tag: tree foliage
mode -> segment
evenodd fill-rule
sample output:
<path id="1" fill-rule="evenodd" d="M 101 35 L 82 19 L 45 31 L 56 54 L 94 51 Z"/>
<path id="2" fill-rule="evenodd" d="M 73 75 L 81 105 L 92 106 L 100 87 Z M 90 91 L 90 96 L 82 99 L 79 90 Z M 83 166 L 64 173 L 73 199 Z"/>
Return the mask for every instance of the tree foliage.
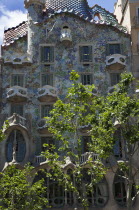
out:
<path id="1" fill-rule="evenodd" d="M 119 169 L 124 174 L 123 178 L 126 180 L 127 186 L 127 206 L 130 210 L 134 199 L 132 195 L 132 192 L 134 181 L 133 168 L 132 161 L 138 149 L 139 137 L 139 101 L 134 93 L 132 85 L 133 79 L 132 75 L 126 73 L 122 74 L 120 83 L 116 85 L 114 92 L 105 96 L 97 96 L 93 95 L 94 85 L 83 85 L 78 81 L 79 75 L 74 71 L 72 71 L 70 79 L 73 81 L 73 85 L 68 91 L 65 101 L 59 100 L 55 103 L 54 108 L 51 113 L 53 115 L 48 120 L 50 128 L 50 132 L 52 133 L 59 143 L 59 150 L 63 155 L 65 160 L 68 155 L 76 167 L 73 171 L 75 180 L 79 178 L 80 185 L 82 180 L 82 171 L 83 165 L 79 162 L 82 154 L 81 146 L 82 142 L 82 136 L 81 129 L 85 127 L 87 128 L 87 134 L 92 136 L 88 146 L 90 152 L 99 154 L 100 160 L 94 161 L 91 155 L 85 164 L 89 167 L 88 173 L 91 174 L 92 179 L 91 183 L 95 184 L 100 181 L 108 169 L 104 165 L 102 160 L 107 160 L 108 164 L 107 163 L 108 168 L 112 165 L 109 157 L 114 156 L 114 147 L 117 140 L 114 136 L 117 129 L 120 128 L 124 142 L 124 148 L 122 148 L 124 154 L 124 158 L 122 157 L 120 161 L 114 160 L 118 162 L 116 164 Z M 74 186 L 77 192 L 78 188 Z M 85 200 L 83 196 L 81 200 Z"/>
<path id="2" fill-rule="evenodd" d="M 44 180 L 42 179 L 32 184 L 31 182 L 32 170 L 33 168 L 28 165 L 23 169 L 22 170 L 15 167 L 15 165 L 11 165 L 6 168 L 1 174 L 0 181 L 0 195 L 1 205 L 0 209 L 6 210 L 20 210 L 18 209 L 25 210 L 37 210 L 42 209 L 48 205 L 48 200 L 43 196 L 44 192 L 45 194 L 46 188 L 44 185 Z"/>

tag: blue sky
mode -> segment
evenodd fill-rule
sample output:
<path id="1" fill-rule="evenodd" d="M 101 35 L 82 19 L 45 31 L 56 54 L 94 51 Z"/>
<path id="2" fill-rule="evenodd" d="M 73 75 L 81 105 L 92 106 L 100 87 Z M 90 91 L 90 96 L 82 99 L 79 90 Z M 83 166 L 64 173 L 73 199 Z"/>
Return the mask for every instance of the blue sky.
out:
<path id="1" fill-rule="evenodd" d="M 0 0 L 0 42 L 1 44 L 3 37 L 3 32 L 5 27 L 5 29 L 16 26 L 17 25 L 21 22 L 25 20 L 26 20 L 26 12 L 27 12 L 24 8 L 24 0 Z M 102 7 L 111 12 L 113 12 L 114 8 L 114 2 L 115 4 L 116 0 L 88 0 L 89 6 L 91 7 L 96 4 L 100 5 Z"/>

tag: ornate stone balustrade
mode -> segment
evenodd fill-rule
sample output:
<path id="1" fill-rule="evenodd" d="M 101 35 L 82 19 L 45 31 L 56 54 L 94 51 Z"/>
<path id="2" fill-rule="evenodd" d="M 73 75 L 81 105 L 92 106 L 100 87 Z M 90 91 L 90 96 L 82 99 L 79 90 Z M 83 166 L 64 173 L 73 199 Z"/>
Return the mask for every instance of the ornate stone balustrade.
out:
<path id="1" fill-rule="evenodd" d="M 66 29 L 62 29 L 61 32 L 60 40 L 61 42 L 64 41 L 72 41 L 72 39 L 71 30 L 67 28 Z"/>
<path id="2" fill-rule="evenodd" d="M 95 161 L 99 159 L 99 155 L 92 152 L 87 152 L 83 154 L 82 154 L 80 159 L 80 163 L 84 163 L 85 162 L 91 157 L 93 162 L 94 161 Z"/>
<path id="3" fill-rule="evenodd" d="M 46 157 L 42 155 L 38 155 L 40 156 L 35 156 L 35 163 L 39 164 L 46 161 Z"/>
<path id="4" fill-rule="evenodd" d="M 115 69 L 118 70 L 123 69 L 126 65 L 126 56 L 119 54 L 112 54 L 114 55 L 106 56 L 106 65 L 108 69 L 115 70 Z"/>
<path id="5" fill-rule="evenodd" d="M 7 88 L 7 100 L 9 100 L 11 102 L 16 102 L 14 101 L 19 102 L 23 102 L 27 100 L 28 98 L 27 93 L 27 89 L 19 86 L 14 86 L 10 88 Z"/>
<path id="6" fill-rule="evenodd" d="M 39 101 L 43 102 L 47 101 L 48 102 L 55 102 L 57 99 L 57 92 L 55 87 L 48 85 L 47 85 L 43 86 L 43 87 L 38 89 L 38 97 Z"/>
<path id="7" fill-rule="evenodd" d="M 12 117 L 7 118 L 9 126 L 19 125 L 27 129 L 27 124 L 25 123 L 27 123 L 25 118 L 15 113 L 11 116 Z M 6 125 L 4 122 L 5 127 L 4 125 L 4 131 L 6 129 Z"/>

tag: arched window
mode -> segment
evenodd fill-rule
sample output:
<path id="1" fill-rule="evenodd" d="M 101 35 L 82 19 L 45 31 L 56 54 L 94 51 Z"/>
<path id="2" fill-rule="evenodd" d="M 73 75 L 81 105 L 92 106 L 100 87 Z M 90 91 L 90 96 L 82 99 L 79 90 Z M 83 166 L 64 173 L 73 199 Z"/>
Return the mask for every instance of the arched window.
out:
<path id="1" fill-rule="evenodd" d="M 51 207 L 55 207 L 59 208 L 63 206 L 65 201 L 64 194 L 64 190 L 63 186 L 58 183 L 58 182 L 53 180 L 54 176 L 53 178 L 53 172 L 51 169 L 48 173 L 48 176 L 50 175 L 51 177 L 52 178 L 48 177 L 47 178 L 47 174 L 46 171 L 39 171 L 37 175 L 35 177 L 33 183 L 39 180 L 44 179 L 44 183 L 45 187 L 47 187 L 46 195 L 45 193 L 44 195 L 48 200 L 49 204 Z"/>
<path id="2" fill-rule="evenodd" d="M 114 196 L 117 203 L 121 206 L 126 206 L 127 198 L 126 200 L 127 196 L 127 184 L 129 183 L 125 183 L 128 181 L 123 177 L 125 177 L 123 172 L 122 172 L 118 170 L 118 171 L 115 176 L 114 181 Z M 136 196 L 135 195 L 135 188 L 133 183 L 132 190 L 132 197 Z"/>
<path id="3" fill-rule="evenodd" d="M 21 131 L 17 130 L 13 130 L 9 136 L 6 143 L 6 158 L 7 162 L 11 162 L 14 158 L 17 162 L 22 162 L 24 160 L 26 152 L 26 143 L 22 134 Z"/>
<path id="4" fill-rule="evenodd" d="M 57 207 L 59 208 L 63 206 L 65 201 L 64 194 L 64 190 L 63 186 L 58 183 L 58 181 L 55 181 L 51 178 L 49 178 L 49 181 L 48 194 L 49 205 L 53 207 Z M 52 176 L 53 178 L 53 171 L 50 171 L 50 173 Z"/>
<path id="5" fill-rule="evenodd" d="M 84 169 L 83 172 L 83 183 L 87 186 L 85 187 L 86 191 L 86 195 L 88 203 L 88 206 L 103 207 L 106 203 L 108 199 L 108 192 L 106 180 L 103 178 L 104 179 L 100 181 L 100 182 L 95 185 L 93 185 L 93 189 L 91 189 L 88 187 L 91 182 L 91 175 L 88 175 L 87 169 Z"/>

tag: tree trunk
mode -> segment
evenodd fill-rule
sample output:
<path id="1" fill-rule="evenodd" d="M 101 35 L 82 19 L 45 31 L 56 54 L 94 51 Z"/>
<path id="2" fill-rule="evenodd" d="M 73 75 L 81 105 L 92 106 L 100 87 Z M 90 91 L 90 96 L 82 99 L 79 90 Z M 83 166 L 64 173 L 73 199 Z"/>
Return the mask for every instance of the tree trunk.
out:
<path id="1" fill-rule="evenodd" d="M 127 182 L 128 180 L 127 187 L 127 210 L 132 210 L 132 188 L 133 184 L 132 173 L 132 158 L 131 151 L 132 153 L 131 149 L 132 151 L 131 146 L 130 144 L 129 153 L 129 166 L 128 164 L 129 168 L 128 174 L 128 178 Z"/>

